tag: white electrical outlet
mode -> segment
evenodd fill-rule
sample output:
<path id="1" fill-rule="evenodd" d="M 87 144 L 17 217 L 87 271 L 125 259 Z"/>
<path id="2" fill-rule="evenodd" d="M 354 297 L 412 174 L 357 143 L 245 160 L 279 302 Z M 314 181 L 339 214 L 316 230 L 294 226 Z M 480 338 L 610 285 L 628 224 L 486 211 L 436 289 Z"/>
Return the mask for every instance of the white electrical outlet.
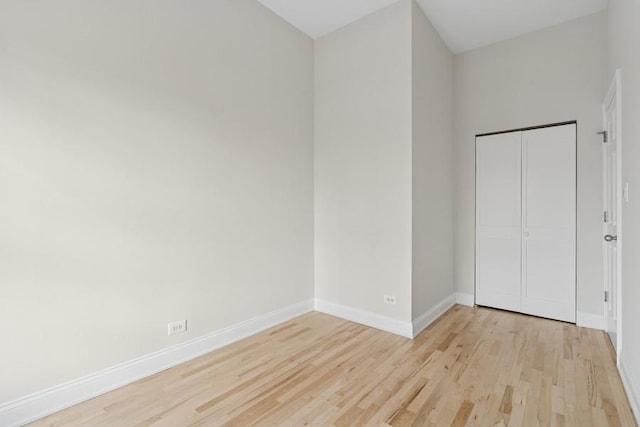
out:
<path id="1" fill-rule="evenodd" d="M 170 336 L 186 332 L 187 330 L 187 322 L 186 320 L 183 320 L 174 322 L 168 324 L 168 336 Z"/>
<path id="2" fill-rule="evenodd" d="M 396 303 L 396 297 L 394 296 L 385 295 L 384 298 L 384 302 L 388 304 L 392 304 L 395 305 Z"/>

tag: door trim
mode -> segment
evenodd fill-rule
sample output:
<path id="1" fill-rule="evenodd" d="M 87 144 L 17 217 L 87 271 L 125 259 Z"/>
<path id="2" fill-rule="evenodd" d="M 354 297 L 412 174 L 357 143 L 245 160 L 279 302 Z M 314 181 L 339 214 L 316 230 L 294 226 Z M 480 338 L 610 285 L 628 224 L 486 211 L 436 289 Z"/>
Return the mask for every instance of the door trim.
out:
<path id="1" fill-rule="evenodd" d="M 616 178 L 617 183 L 616 208 L 617 236 L 618 234 L 617 247 L 616 276 L 616 308 L 617 312 L 616 349 L 617 365 L 620 366 L 620 357 L 623 342 L 622 338 L 622 321 L 623 317 L 622 308 L 622 269 L 623 235 L 622 206 L 623 202 L 622 197 L 623 186 L 622 177 L 622 124 L 621 120 L 622 116 L 622 106 L 621 69 L 616 69 L 613 79 L 609 87 L 602 106 L 602 114 L 603 126 L 606 126 L 606 113 L 607 107 L 615 98 L 617 112 L 615 125 L 616 129 Z M 603 303 L 606 330 L 609 330 L 607 311 L 608 313 L 608 302 Z M 605 270 L 603 273 L 603 294 L 606 289 Z M 603 265 L 604 263 L 604 252 L 606 245 L 603 241 Z M 605 181 L 604 173 L 607 171 L 603 171 L 603 185 Z M 606 225 L 603 223 L 603 231 L 606 231 Z"/>
<path id="2" fill-rule="evenodd" d="M 568 125 L 573 124 L 577 125 L 577 120 L 571 120 L 573 121 L 559 122 L 542 125 L 526 127 L 515 129 L 493 132 L 478 134 L 476 134 L 476 138 L 478 137 L 489 136 L 507 133 L 516 132 L 521 132 L 539 129 L 553 127 Z"/>

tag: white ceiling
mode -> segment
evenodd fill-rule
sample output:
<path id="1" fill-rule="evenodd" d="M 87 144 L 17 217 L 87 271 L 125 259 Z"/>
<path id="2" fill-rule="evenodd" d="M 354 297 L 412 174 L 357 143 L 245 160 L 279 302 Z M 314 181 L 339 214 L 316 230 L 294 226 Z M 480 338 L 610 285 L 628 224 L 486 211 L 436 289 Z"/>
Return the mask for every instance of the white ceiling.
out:
<path id="1" fill-rule="evenodd" d="M 420 5 L 445 42 L 454 53 L 458 53 L 512 38 L 604 10 L 608 0 L 417 0 Z"/>
<path id="2" fill-rule="evenodd" d="M 417 0 L 420 5 L 445 42 L 455 54 L 515 37 L 606 9 L 607 0 Z M 394 3 L 399 0 L 257 0 L 299 29 L 315 39 Z"/>
<path id="3" fill-rule="evenodd" d="M 257 0 L 261 3 L 289 22 L 298 29 L 315 39 L 320 37 L 361 18 L 394 3 L 399 0 Z"/>

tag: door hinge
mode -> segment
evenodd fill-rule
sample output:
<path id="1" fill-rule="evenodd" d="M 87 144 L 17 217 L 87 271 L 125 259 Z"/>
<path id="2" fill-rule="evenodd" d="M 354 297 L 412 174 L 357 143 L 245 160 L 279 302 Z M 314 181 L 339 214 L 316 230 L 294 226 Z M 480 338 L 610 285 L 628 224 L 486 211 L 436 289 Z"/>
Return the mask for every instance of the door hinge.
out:
<path id="1" fill-rule="evenodd" d="M 603 137 L 603 142 L 606 143 L 608 142 L 608 132 L 606 131 L 597 132 L 597 134 L 604 136 Z"/>
<path id="2" fill-rule="evenodd" d="M 609 295 L 608 291 L 605 291 L 604 294 L 604 302 L 609 302 Z"/>
<path id="3" fill-rule="evenodd" d="M 603 218 L 605 223 L 609 222 L 608 221 L 608 211 L 604 211 L 604 213 Z"/>

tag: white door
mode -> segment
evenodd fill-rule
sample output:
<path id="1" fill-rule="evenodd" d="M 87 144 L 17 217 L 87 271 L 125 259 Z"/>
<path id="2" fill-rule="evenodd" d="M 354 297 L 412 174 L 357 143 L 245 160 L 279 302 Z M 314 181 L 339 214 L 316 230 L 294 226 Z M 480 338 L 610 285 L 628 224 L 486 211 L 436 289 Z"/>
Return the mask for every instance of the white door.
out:
<path id="1" fill-rule="evenodd" d="M 576 322 L 576 124 L 483 136 L 476 138 L 476 304 L 571 322 Z"/>
<path id="2" fill-rule="evenodd" d="M 521 261 L 520 257 L 521 237 L 521 132 L 515 132 L 477 138 L 477 147 L 476 172 L 477 176 L 476 205 L 476 304 L 519 312 L 521 305 Z"/>
<path id="3" fill-rule="evenodd" d="M 576 124 L 537 129 L 523 132 L 522 139 L 523 160 L 522 167 L 523 181 L 522 214 L 522 312 L 529 314 L 575 323 L 576 319 L 576 141 Z"/>
<path id="4" fill-rule="evenodd" d="M 619 173 L 619 155 L 618 151 L 620 119 L 618 109 L 618 95 L 619 75 L 616 73 L 616 78 L 605 100 L 604 107 L 604 117 L 603 172 L 603 189 L 603 208 L 604 214 L 603 237 L 604 286 L 605 296 L 606 329 L 614 348 L 618 351 L 620 343 L 618 331 L 619 327 L 619 306 L 618 302 L 619 260 L 619 216 L 622 200 L 622 195 L 620 190 L 621 182 L 621 177 Z"/>

